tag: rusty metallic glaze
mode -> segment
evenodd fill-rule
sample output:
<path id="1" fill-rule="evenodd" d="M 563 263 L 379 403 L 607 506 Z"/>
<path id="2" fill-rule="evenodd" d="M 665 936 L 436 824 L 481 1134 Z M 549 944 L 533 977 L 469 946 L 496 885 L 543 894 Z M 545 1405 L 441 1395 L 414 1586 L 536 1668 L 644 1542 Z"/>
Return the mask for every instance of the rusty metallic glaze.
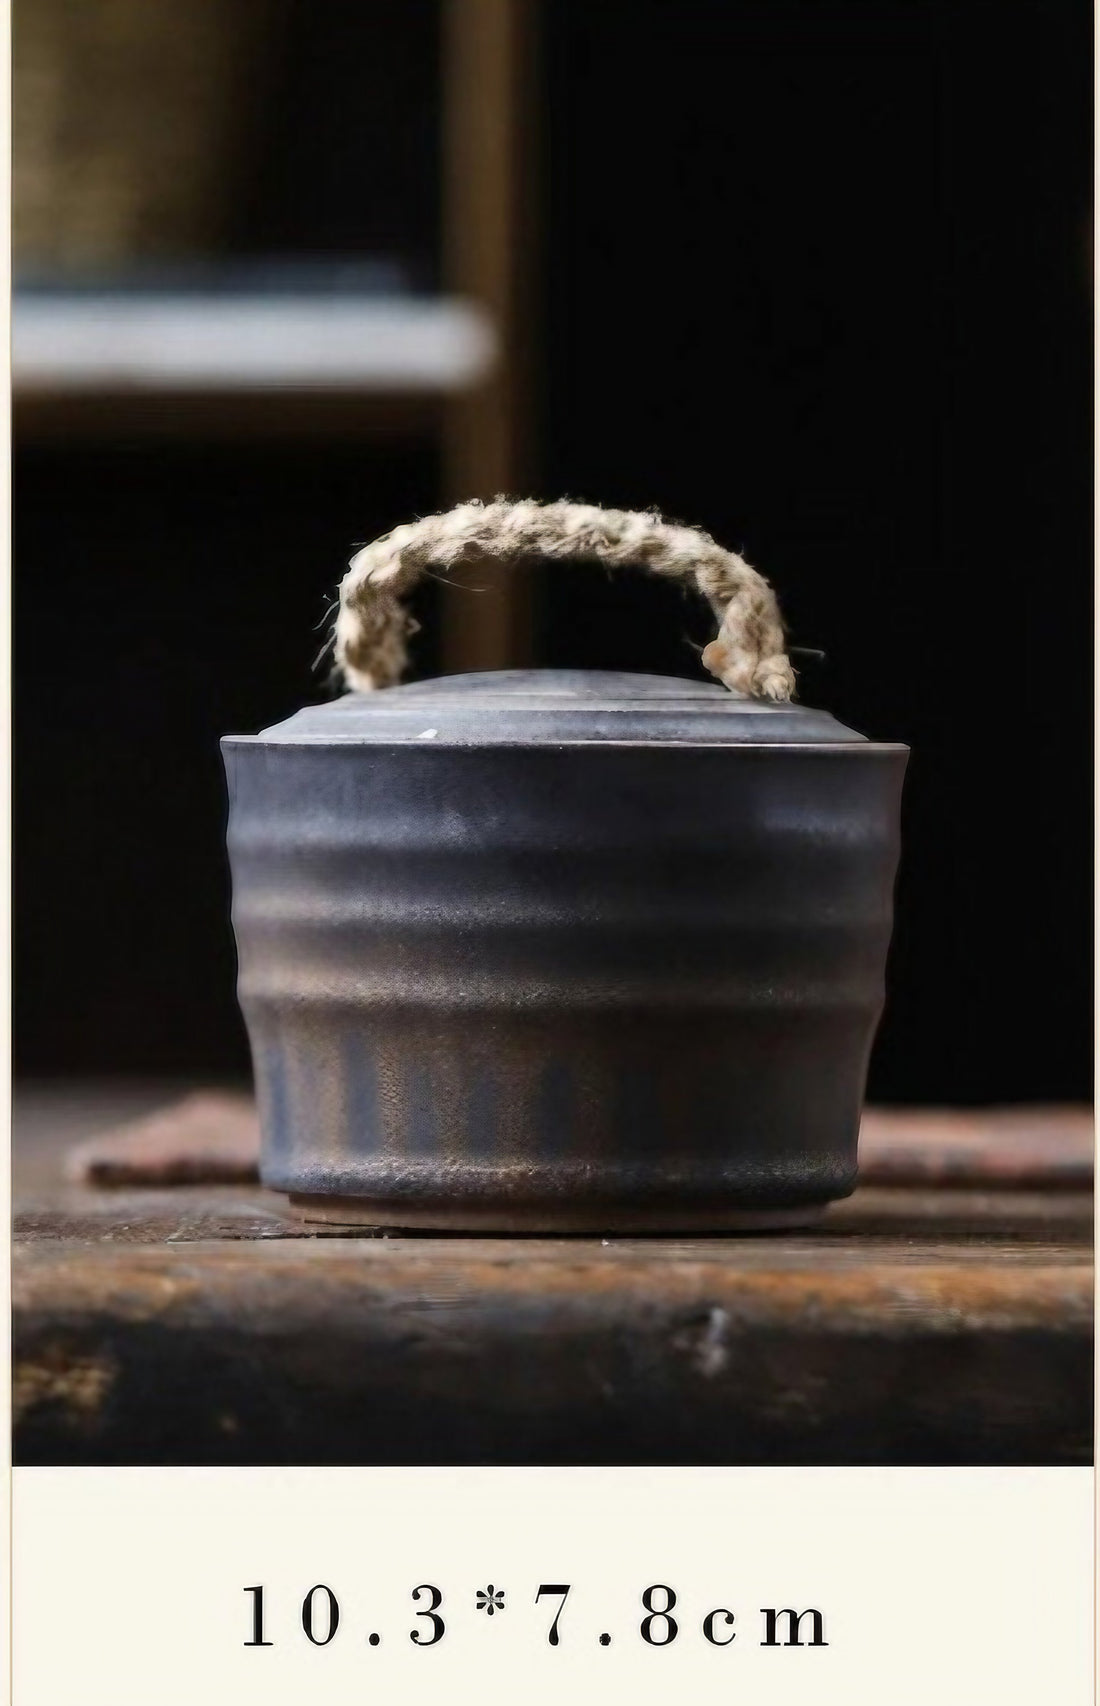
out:
<path id="1" fill-rule="evenodd" d="M 262 1179 L 322 1215 L 383 1225 L 513 1231 L 736 1227 L 800 1222 L 852 1189 L 866 1065 L 883 998 L 906 749 L 869 743 L 818 711 L 757 705 L 703 684 L 582 672 L 534 672 L 446 680 L 349 699 L 307 712 L 262 736 L 224 741 L 230 796 L 229 836 L 241 1001 L 252 1045 L 263 1136 Z"/>

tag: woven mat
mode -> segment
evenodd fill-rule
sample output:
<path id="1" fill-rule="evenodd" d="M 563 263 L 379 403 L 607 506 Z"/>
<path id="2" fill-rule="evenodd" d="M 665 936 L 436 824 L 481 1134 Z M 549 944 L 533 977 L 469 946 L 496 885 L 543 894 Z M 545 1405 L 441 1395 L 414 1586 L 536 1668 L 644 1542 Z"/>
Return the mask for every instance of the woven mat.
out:
<path id="1" fill-rule="evenodd" d="M 1007 1188 L 1090 1188 L 1093 1176 L 1094 1130 L 1092 1109 L 1084 1107 L 1028 1107 L 1001 1109 L 868 1108 L 860 1133 L 860 1177 L 863 1184 L 980 1186 Z M 156 1113 L 77 1145 L 68 1154 L 66 1172 L 72 1181 L 98 1187 L 257 1183 L 260 1129 L 254 1101 L 244 1094 L 200 1090 Z"/>

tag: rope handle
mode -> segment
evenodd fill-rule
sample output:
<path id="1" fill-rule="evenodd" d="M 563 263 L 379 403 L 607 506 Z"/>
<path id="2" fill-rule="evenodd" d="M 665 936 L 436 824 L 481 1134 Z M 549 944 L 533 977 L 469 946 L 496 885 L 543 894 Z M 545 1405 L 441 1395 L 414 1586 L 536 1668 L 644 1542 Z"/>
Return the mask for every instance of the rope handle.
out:
<path id="1" fill-rule="evenodd" d="M 406 640 L 415 625 L 399 600 L 428 568 L 445 572 L 462 563 L 509 562 L 532 558 L 643 568 L 655 574 L 693 581 L 719 619 L 718 635 L 702 650 L 703 665 L 732 691 L 778 702 L 788 701 L 794 691 L 794 674 L 785 651 L 782 618 L 770 583 L 738 555 L 721 547 L 706 532 L 668 523 L 657 514 L 616 510 L 568 502 L 496 501 L 486 504 L 476 500 L 397 528 L 354 554 L 341 584 L 334 639 L 336 659 L 349 688 L 365 691 L 396 684 L 407 665 Z"/>

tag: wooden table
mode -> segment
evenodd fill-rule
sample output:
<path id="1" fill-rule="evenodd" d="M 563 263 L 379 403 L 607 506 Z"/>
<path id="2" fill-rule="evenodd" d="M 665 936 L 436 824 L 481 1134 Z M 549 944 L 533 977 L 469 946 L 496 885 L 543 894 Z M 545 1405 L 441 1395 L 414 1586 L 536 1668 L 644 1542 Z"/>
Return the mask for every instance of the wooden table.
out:
<path id="1" fill-rule="evenodd" d="M 697 1463 L 1084 1463 L 1092 1451 L 1091 1193 L 1080 1189 L 863 1188 L 810 1233 L 734 1238 L 511 1239 L 351 1234 L 295 1221 L 284 1200 L 253 1185 L 103 1190 L 60 1182 L 59 1153 L 80 1125 L 58 1102 L 51 1122 L 47 1104 L 16 1176 L 14 1451 L 16 1463 L 385 1463 L 504 1464 Z"/>

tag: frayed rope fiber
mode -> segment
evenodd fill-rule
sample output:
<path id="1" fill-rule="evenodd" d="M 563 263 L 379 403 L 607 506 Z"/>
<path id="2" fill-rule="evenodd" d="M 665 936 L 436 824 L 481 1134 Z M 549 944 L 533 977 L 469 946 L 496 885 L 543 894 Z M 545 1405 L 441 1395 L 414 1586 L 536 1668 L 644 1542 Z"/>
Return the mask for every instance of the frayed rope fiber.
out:
<path id="1" fill-rule="evenodd" d="M 615 510 L 569 502 L 497 501 L 472 501 L 397 528 L 356 553 L 341 584 L 334 639 L 336 660 L 350 689 L 367 691 L 396 684 L 407 665 L 406 640 L 414 624 L 399 600 L 427 569 L 445 572 L 459 565 L 539 559 L 643 568 L 655 574 L 693 581 L 719 619 L 718 635 L 702 652 L 703 665 L 732 691 L 778 702 L 790 700 L 795 678 L 785 650 L 782 620 L 774 592 L 766 580 L 737 554 L 720 547 L 706 532 L 665 522 L 658 514 Z"/>

